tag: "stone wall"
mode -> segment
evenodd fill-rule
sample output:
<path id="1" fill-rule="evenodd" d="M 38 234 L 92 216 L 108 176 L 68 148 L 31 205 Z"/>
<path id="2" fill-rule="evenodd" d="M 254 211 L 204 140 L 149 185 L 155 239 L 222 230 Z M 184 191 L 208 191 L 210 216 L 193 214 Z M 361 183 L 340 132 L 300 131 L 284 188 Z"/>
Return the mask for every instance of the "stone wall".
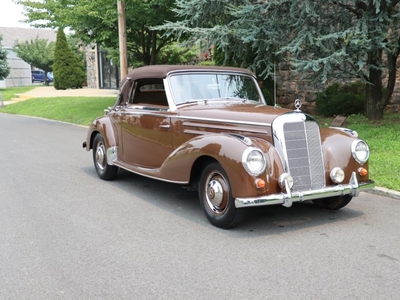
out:
<path id="1" fill-rule="evenodd" d="M 319 87 L 313 84 L 308 80 L 301 80 L 299 76 L 294 75 L 292 71 L 288 70 L 279 70 L 276 75 L 276 88 L 277 92 L 276 93 L 277 103 L 281 106 L 290 109 L 294 109 L 294 101 L 299 98 L 302 102 L 302 110 L 310 114 L 314 114 L 315 110 L 315 101 L 316 93 L 322 91 L 323 87 Z"/>
<path id="2" fill-rule="evenodd" d="M 97 49 L 97 48 L 98 47 L 88 45 L 86 48 L 86 62 L 87 82 L 87 87 L 90 88 L 99 88 L 98 71 Z"/>
<path id="3" fill-rule="evenodd" d="M 400 113 L 400 62 L 398 59 L 396 66 L 397 73 L 396 76 L 396 81 L 393 93 L 390 102 L 386 108 L 387 111 L 390 111 L 396 113 Z M 384 86 L 386 86 L 387 82 L 384 82 Z"/>
<path id="4" fill-rule="evenodd" d="M 291 70 L 286 69 L 282 69 L 277 72 L 276 76 L 277 92 L 277 103 L 283 107 L 290 109 L 294 109 L 294 100 L 298 98 L 302 101 L 302 110 L 310 114 L 315 114 L 315 102 L 316 94 L 324 90 L 327 86 L 314 84 L 307 80 L 301 80 L 299 76 L 294 74 Z M 395 88 L 390 103 L 385 110 L 400 114 L 400 61 L 398 64 L 398 71 Z M 387 84 L 384 81 L 384 86 Z"/>

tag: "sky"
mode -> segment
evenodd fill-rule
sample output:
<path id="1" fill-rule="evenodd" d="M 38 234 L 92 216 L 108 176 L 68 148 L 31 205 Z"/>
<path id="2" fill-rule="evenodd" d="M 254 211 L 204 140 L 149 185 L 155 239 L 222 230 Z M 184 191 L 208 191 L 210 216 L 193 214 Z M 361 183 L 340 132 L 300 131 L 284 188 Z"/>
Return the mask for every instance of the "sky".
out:
<path id="1" fill-rule="evenodd" d="M 20 23 L 17 21 L 25 19 L 24 18 L 22 14 L 23 10 L 23 6 L 13 3 L 13 0 L 0 0 L 0 27 L 18 27 L 29 28 L 29 24 Z"/>

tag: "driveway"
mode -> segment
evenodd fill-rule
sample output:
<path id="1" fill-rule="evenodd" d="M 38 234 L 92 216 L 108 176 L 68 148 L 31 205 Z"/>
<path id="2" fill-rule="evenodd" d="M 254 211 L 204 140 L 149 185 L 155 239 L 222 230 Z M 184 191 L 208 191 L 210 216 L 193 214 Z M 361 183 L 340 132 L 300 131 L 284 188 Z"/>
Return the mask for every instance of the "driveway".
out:
<path id="1" fill-rule="evenodd" d="M 53 97 L 69 97 L 73 96 L 74 97 L 117 97 L 119 91 L 112 89 L 94 89 L 85 87 L 80 89 L 75 89 L 57 90 L 52 86 L 45 86 L 41 85 L 26 93 L 18 94 L 16 98 L 14 98 L 9 101 L 2 101 L 4 105 L 7 105 L 26 100 L 33 98 L 38 98 L 38 97 L 42 98 Z"/>
<path id="2" fill-rule="evenodd" d="M 87 128 L 42 119 L 0 114 L 0 299 L 281 299 L 397 299 L 400 292 L 400 201 L 364 192 L 341 211 L 320 210 L 310 203 L 296 204 L 290 209 L 280 206 L 252 209 L 245 223 L 232 230 L 223 230 L 211 226 L 201 211 L 196 193 L 187 191 L 176 185 L 156 181 L 121 171 L 117 180 L 109 182 L 100 180 L 95 173 L 90 154 L 81 147 Z"/>

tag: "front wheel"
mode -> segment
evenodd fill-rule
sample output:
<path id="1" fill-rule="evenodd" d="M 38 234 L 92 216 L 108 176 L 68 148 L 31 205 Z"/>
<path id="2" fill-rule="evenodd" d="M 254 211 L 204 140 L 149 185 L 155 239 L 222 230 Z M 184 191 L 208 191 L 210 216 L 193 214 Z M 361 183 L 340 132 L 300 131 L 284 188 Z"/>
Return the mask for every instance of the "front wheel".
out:
<path id="1" fill-rule="evenodd" d="M 107 164 L 107 153 L 106 146 L 104 140 L 104 139 L 101 134 L 97 134 L 94 139 L 93 146 L 93 160 L 96 171 L 98 175 L 101 179 L 107 180 L 111 180 L 115 178 L 118 170 L 118 167 L 111 165 Z"/>
<path id="2" fill-rule="evenodd" d="M 343 195 L 345 196 L 339 196 L 322 199 L 314 200 L 313 201 L 314 204 L 319 207 L 331 210 L 337 210 L 344 207 L 352 200 L 352 196 L 348 195 Z"/>
<path id="3" fill-rule="evenodd" d="M 245 209 L 237 209 L 234 204 L 234 200 L 231 194 L 230 184 L 227 175 L 219 163 L 214 162 L 206 166 L 203 171 L 200 179 L 199 190 L 199 197 L 202 208 L 207 218 L 211 224 L 217 227 L 226 229 L 236 226 L 243 218 L 245 214 Z"/>

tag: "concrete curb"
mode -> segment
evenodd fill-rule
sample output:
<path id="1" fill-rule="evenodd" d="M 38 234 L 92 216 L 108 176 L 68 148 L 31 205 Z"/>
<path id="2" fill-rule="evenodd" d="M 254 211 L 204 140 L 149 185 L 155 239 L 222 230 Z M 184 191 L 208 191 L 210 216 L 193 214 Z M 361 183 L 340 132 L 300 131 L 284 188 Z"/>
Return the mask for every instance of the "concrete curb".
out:
<path id="1" fill-rule="evenodd" d="M 389 197 L 395 199 L 400 200 L 400 192 L 396 191 L 381 187 L 375 187 L 374 189 L 367 191 L 367 192 L 378 195 L 383 196 Z"/>

